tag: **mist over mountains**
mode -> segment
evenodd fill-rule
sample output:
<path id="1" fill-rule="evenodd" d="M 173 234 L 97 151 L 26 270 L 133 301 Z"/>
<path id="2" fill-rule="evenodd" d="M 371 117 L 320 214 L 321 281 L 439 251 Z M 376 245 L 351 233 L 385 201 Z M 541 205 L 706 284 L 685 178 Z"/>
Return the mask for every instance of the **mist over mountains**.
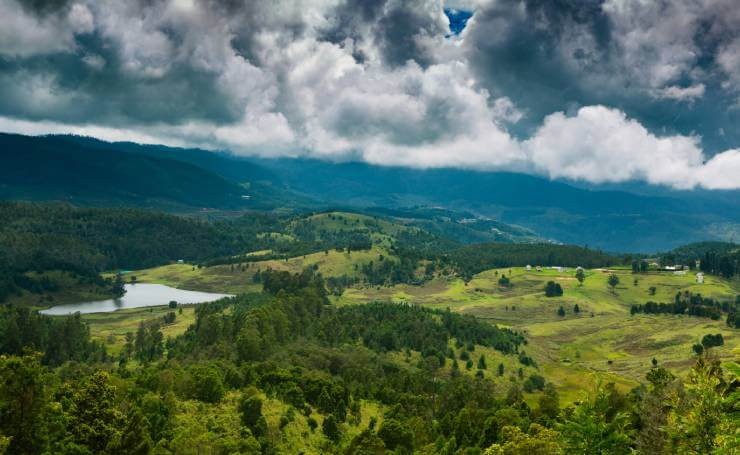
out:
<path id="1" fill-rule="evenodd" d="M 740 198 L 737 191 L 685 192 L 635 186 L 635 193 L 621 188 L 581 187 L 529 175 L 505 172 L 483 172 L 449 169 L 422 170 L 355 163 L 334 163 L 312 159 L 268 159 L 246 158 L 196 149 L 182 149 L 130 143 L 113 143 L 73 136 L 34 137 L 4 134 L 0 138 L 0 152 L 4 165 L 0 170 L 0 195 L 3 199 L 60 200 L 83 205 L 111 206 L 128 205 L 161 209 L 185 213 L 204 209 L 233 210 L 275 209 L 312 210 L 334 206 L 362 209 L 383 208 L 439 207 L 472 216 L 524 227 L 549 240 L 589 246 L 617 252 L 654 252 L 701 240 L 736 240 L 740 231 Z"/>

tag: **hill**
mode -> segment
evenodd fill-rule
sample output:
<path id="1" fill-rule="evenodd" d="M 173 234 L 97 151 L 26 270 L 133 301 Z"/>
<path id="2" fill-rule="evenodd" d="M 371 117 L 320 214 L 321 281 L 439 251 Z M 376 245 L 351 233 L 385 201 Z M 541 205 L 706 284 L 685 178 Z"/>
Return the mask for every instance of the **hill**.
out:
<path id="1" fill-rule="evenodd" d="M 286 208 L 300 210 L 339 207 L 344 210 L 383 214 L 463 243 L 490 242 L 530 242 L 545 239 L 559 243 L 587 245 L 608 251 L 655 253 L 700 240 L 725 241 L 740 237 L 740 197 L 737 191 L 671 191 L 655 187 L 635 186 L 635 193 L 624 190 L 628 185 L 582 187 L 529 175 L 506 172 L 484 172 L 448 169 L 423 170 L 352 163 L 335 163 L 304 159 L 262 159 L 237 157 L 228 153 L 128 143 L 109 143 L 93 139 L 67 136 L 31 137 L 0 134 L 0 155 L 6 163 L 0 173 L 0 199 L 62 200 L 79 204 L 104 206 L 123 205 L 192 212 L 208 208 L 231 211 Z"/>
<path id="2" fill-rule="evenodd" d="M 621 190 L 601 190 L 597 187 L 579 188 L 565 183 L 523 174 L 500 172 L 483 172 L 448 169 L 419 170 L 395 167 L 374 166 L 360 163 L 329 163 L 316 160 L 265 159 L 256 161 L 275 172 L 290 189 L 317 199 L 366 206 L 401 208 L 419 205 L 438 206 L 456 211 L 468 211 L 477 215 L 528 228 L 540 236 L 564 243 L 588 245 L 609 251 L 628 252 L 652 252 L 670 249 L 686 243 L 711 239 L 728 240 L 740 236 L 740 199 L 737 192 L 713 192 L 714 197 L 708 198 L 705 192 L 675 192 L 653 188 L 652 194 L 635 194 Z"/>
<path id="3" fill-rule="evenodd" d="M 5 199 L 40 201 L 63 201 L 81 205 L 149 207 L 168 210 L 183 211 L 206 208 L 237 210 L 260 208 L 273 208 L 292 199 L 285 196 L 285 191 L 249 180 L 255 175 L 246 171 L 248 167 L 234 168 L 245 176 L 236 183 L 200 165 L 209 161 L 206 155 L 196 154 L 205 158 L 188 162 L 181 159 L 172 159 L 173 153 L 165 153 L 158 147 L 149 148 L 130 144 L 111 144 L 91 139 L 63 136 L 32 137 L 0 133 L 0 159 L 4 160 L 0 173 L 0 198 Z M 215 163 L 222 163 L 216 158 Z"/>

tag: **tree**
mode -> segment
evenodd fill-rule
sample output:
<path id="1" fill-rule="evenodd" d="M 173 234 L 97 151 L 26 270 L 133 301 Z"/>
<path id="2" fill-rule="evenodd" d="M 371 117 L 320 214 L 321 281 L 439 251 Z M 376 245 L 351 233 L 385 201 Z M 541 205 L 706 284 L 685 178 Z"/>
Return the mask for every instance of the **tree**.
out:
<path id="1" fill-rule="evenodd" d="M 121 274 L 117 273 L 115 278 L 112 284 L 111 292 L 115 297 L 119 297 L 123 296 L 126 292 L 125 283 Z"/>
<path id="2" fill-rule="evenodd" d="M 619 455 L 631 453 L 631 437 L 632 431 L 627 413 L 618 407 L 615 408 L 614 403 L 621 401 L 617 391 L 612 387 L 599 384 L 591 397 L 579 404 L 570 412 L 565 415 L 563 422 L 558 428 L 561 432 L 568 453 L 609 454 Z"/>
<path id="3" fill-rule="evenodd" d="M 395 450 L 398 448 L 404 449 L 409 452 L 413 449 L 413 433 L 403 424 L 397 420 L 391 418 L 384 420 L 378 431 L 378 435 L 383 441 L 386 447 L 390 450 Z"/>
<path id="4" fill-rule="evenodd" d="M 208 365 L 197 365 L 190 368 L 188 386 L 191 397 L 207 403 L 217 403 L 221 401 L 225 393 L 222 376 L 216 367 Z"/>
<path id="5" fill-rule="evenodd" d="M 665 448 L 667 440 L 667 420 L 670 409 L 668 387 L 676 377 L 663 368 L 653 368 L 647 373 L 646 378 L 650 384 L 650 388 L 638 404 L 637 415 L 639 419 L 639 432 L 636 438 L 636 443 L 639 453 L 661 454 L 666 453 Z"/>
<path id="6" fill-rule="evenodd" d="M 578 304 L 576 303 L 574 306 L 573 311 L 575 314 L 579 314 L 580 312 L 580 308 Z"/>
<path id="7" fill-rule="evenodd" d="M 502 274 L 502 275 L 498 280 L 498 284 L 503 287 L 509 287 L 511 284 L 509 277 L 506 276 Z"/>
<path id="8" fill-rule="evenodd" d="M 487 367 L 486 362 L 485 355 L 481 354 L 481 355 L 478 361 L 477 368 L 480 370 L 485 370 Z"/>
<path id="9" fill-rule="evenodd" d="M 697 343 L 692 346 L 692 348 L 693 352 L 697 355 L 701 355 L 704 351 L 704 347 L 702 344 L 698 343 Z"/>
<path id="10" fill-rule="evenodd" d="M 719 333 L 714 335 L 712 334 L 707 334 L 702 337 L 701 343 L 705 350 L 713 347 L 720 346 L 724 345 L 724 340 L 722 335 L 723 334 Z"/>
<path id="11" fill-rule="evenodd" d="M 553 281 L 549 281 L 545 287 L 545 295 L 548 297 L 555 297 L 562 296 L 563 292 L 562 288 L 560 284 Z"/>
<path id="12" fill-rule="evenodd" d="M 262 413 L 262 408 L 263 402 L 257 395 L 257 390 L 253 388 L 249 389 L 243 394 L 238 403 L 238 409 L 241 421 L 243 425 L 251 430 L 253 435 L 257 437 L 265 435 L 267 429 L 262 425 L 266 423 Z"/>
<path id="13" fill-rule="evenodd" d="M 43 417 L 48 400 L 48 394 L 45 386 L 46 380 L 43 368 L 40 363 L 41 353 L 34 353 L 21 357 L 0 355 L 0 426 L 3 436 L 10 437 L 9 449 L 7 453 L 40 453 L 46 441 L 46 435 Z"/>
<path id="14" fill-rule="evenodd" d="M 382 455 L 386 453 L 386 447 L 382 439 L 370 429 L 366 429 L 353 438 L 345 453 L 347 455 Z"/>
<path id="15" fill-rule="evenodd" d="M 733 386 L 725 381 L 719 359 L 703 357 L 698 358 L 685 383 L 686 394 L 682 397 L 676 395 L 672 404 L 675 411 L 669 415 L 667 427 L 670 433 L 671 453 L 736 453 L 740 448 L 740 442 L 737 438 L 737 421 L 725 410 L 737 405 L 737 394 L 732 394 Z"/>
<path id="16" fill-rule="evenodd" d="M 151 452 L 152 444 L 148 428 L 148 423 L 138 408 L 132 408 L 126 420 L 126 425 L 121 435 L 119 443 L 115 447 L 113 451 L 124 454 L 141 455 L 146 455 Z"/>
<path id="17" fill-rule="evenodd" d="M 556 431 L 544 427 L 538 424 L 534 423 L 529 428 L 529 434 L 523 432 L 519 427 L 508 425 L 503 427 L 501 431 L 501 444 L 497 443 L 483 451 L 483 455 L 558 455 L 564 453 L 563 449 L 560 443 L 559 435 Z"/>
<path id="18" fill-rule="evenodd" d="M 547 383 L 544 387 L 543 393 L 538 400 L 538 414 L 540 418 L 547 422 L 554 422 L 560 412 L 559 395 L 555 387 L 552 383 Z"/>
<path id="19" fill-rule="evenodd" d="M 93 374 L 84 381 L 80 386 L 73 390 L 69 399 L 69 406 L 66 413 L 68 417 L 67 428 L 76 443 L 85 446 L 94 453 L 106 452 L 110 448 L 118 444 L 122 435 L 122 430 L 126 429 L 126 420 L 117 406 L 116 389 L 110 382 L 109 374 L 101 371 Z"/>
<path id="20" fill-rule="evenodd" d="M 563 306 L 560 306 L 557 312 L 558 316 L 562 317 L 566 316 L 566 312 Z"/>
<path id="21" fill-rule="evenodd" d="M 499 363 L 498 368 L 498 372 L 497 372 L 499 377 L 503 376 L 504 374 L 504 365 L 503 363 Z"/>
<path id="22" fill-rule="evenodd" d="M 654 286 L 650 286 L 649 289 L 649 295 L 654 296 L 656 294 L 657 288 Z"/>
<path id="23" fill-rule="evenodd" d="M 616 287 L 620 282 L 619 277 L 615 274 L 612 273 L 608 278 L 607 282 L 612 292 L 614 292 Z"/>
<path id="24" fill-rule="evenodd" d="M 326 437 L 335 442 L 339 440 L 340 435 L 340 431 L 336 417 L 332 414 L 329 414 L 324 420 L 322 426 L 322 431 Z"/>
<path id="25" fill-rule="evenodd" d="M 579 267 L 576 271 L 576 272 L 575 276 L 579 283 L 579 286 L 582 286 L 584 281 L 585 281 L 585 273 L 584 269 L 580 268 Z"/>

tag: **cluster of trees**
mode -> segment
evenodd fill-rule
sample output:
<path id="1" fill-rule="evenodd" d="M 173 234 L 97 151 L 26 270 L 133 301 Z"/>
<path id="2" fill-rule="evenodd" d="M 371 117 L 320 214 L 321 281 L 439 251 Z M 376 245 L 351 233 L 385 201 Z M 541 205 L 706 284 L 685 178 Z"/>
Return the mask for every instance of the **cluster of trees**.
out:
<path id="1" fill-rule="evenodd" d="M 0 206 L 0 244 L 4 245 L 0 252 L 0 301 L 23 290 L 37 293 L 54 292 L 73 281 L 74 285 L 103 287 L 113 294 L 115 283 L 101 279 L 99 273 L 105 270 L 146 268 L 179 259 L 199 261 L 213 257 L 252 249 L 258 246 L 256 232 L 276 223 L 270 215 L 250 214 L 237 220 L 212 223 L 138 209 L 96 208 L 78 208 L 64 204 L 39 204 L 2 202 Z M 64 271 L 74 279 L 61 281 L 43 274 L 49 271 Z"/>
<path id="2" fill-rule="evenodd" d="M 698 260 L 700 270 L 705 273 L 721 276 L 725 278 L 731 278 L 740 276 L 740 245 L 729 242 L 710 241 L 695 243 L 683 246 L 661 256 L 661 263 L 668 265 L 677 264 L 683 264 L 688 265 L 691 269 L 695 268 Z"/>
<path id="3" fill-rule="evenodd" d="M 740 309 L 740 295 L 737 295 L 735 301 L 735 305 L 730 308 L 727 316 L 726 323 L 729 327 L 736 328 L 740 328 L 740 316 L 738 313 L 738 309 Z"/>
<path id="4" fill-rule="evenodd" d="M 524 266 L 530 264 L 555 265 L 570 267 L 581 266 L 587 268 L 601 267 L 618 263 L 619 259 L 602 252 L 576 246 L 568 245 L 542 244 L 512 244 L 491 243 L 466 246 L 449 252 L 448 257 L 460 276 L 469 281 L 476 274 L 488 269 L 505 267 Z"/>
<path id="5" fill-rule="evenodd" d="M 47 365 L 59 365 L 67 361 L 104 361 L 108 359 L 107 350 L 105 344 L 90 340 L 88 327 L 81 319 L 79 314 L 63 317 L 50 317 L 24 307 L 19 307 L 11 305 L 0 305 L 0 354 L 21 355 L 28 349 L 44 353 L 40 360 Z"/>
<path id="6" fill-rule="evenodd" d="M 703 272 L 721 276 L 728 279 L 740 276 L 740 247 L 732 251 L 721 253 L 708 252 L 700 259 L 700 268 Z"/>
<path id="7" fill-rule="evenodd" d="M 428 363 L 409 365 L 393 361 L 389 355 L 371 353 L 351 344 L 340 349 L 306 343 L 301 347 L 286 344 L 284 352 L 265 361 L 236 363 L 225 359 L 206 360 L 193 357 L 186 362 L 163 361 L 131 369 L 111 368 L 103 364 L 83 364 L 51 370 L 42 365 L 37 354 L 0 357 L 0 445 L 9 453 L 109 453 L 113 454 L 184 453 L 270 453 L 297 452 L 312 432 L 323 435 L 320 445 L 311 449 L 325 453 L 475 453 L 492 454 L 547 453 L 667 454 L 672 453 L 734 453 L 740 448 L 733 416 L 737 383 L 723 371 L 720 362 L 707 353 L 701 354 L 685 380 L 678 380 L 667 370 L 654 366 L 646 376 L 646 383 L 625 394 L 611 384 L 599 384 L 576 404 L 562 407 L 556 387 L 535 373 L 500 390 L 490 378 L 440 373 L 438 366 Z M 367 401 L 383 404 L 382 423 L 362 423 Z M 268 422 L 266 406 L 282 403 L 279 423 Z M 290 435 L 294 430 L 287 428 L 299 420 L 307 425 L 300 442 Z M 538 394 L 533 406 L 524 401 L 522 391 Z"/>
<path id="8" fill-rule="evenodd" d="M 723 313 L 728 313 L 727 324 L 731 326 L 735 323 L 735 318 L 738 302 L 719 301 L 708 297 L 704 297 L 700 294 L 693 294 L 686 291 L 677 293 L 673 303 L 658 303 L 650 301 L 642 305 L 632 305 L 630 311 L 633 315 L 637 313 L 656 314 L 684 314 L 693 316 L 710 318 L 714 320 L 720 319 Z"/>
<path id="9" fill-rule="evenodd" d="M 563 290 L 560 284 L 553 281 L 548 281 L 545 287 L 545 295 L 548 297 L 558 297 L 563 295 Z"/>

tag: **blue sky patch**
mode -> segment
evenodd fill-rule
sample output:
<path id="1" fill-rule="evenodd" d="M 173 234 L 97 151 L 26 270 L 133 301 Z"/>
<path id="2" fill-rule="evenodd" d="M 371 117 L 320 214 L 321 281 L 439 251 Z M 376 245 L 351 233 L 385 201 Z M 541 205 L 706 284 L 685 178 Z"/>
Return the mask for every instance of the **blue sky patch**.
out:
<path id="1" fill-rule="evenodd" d="M 445 8 L 444 11 L 449 19 L 450 23 L 450 29 L 451 35 L 459 35 L 464 29 L 468 21 L 473 15 L 472 11 L 461 10 L 448 8 Z"/>

